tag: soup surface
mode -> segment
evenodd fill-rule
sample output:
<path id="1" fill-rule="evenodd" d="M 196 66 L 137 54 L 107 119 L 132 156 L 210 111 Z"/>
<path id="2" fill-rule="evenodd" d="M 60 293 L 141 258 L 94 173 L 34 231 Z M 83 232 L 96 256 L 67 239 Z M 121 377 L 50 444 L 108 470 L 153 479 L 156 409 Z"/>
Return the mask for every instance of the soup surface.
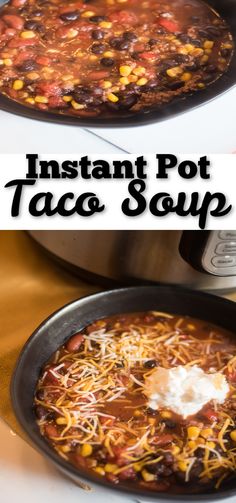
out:
<path id="1" fill-rule="evenodd" d="M 40 432 L 63 458 L 83 472 L 108 481 L 113 484 L 127 484 L 131 487 L 153 491 L 186 492 L 200 492 L 210 488 L 218 489 L 224 480 L 235 475 L 236 460 L 236 343 L 231 334 L 204 321 L 157 312 L 146 312 L 120 315 L 96 321 L 81 332 L 73 335 L 53 356 L 43 369 L 35 393 L 35 411 Z M 193 378 L 190 388 L 183 395 L 176 376 L 174 385 L 157 382 L 161 395 L 157 393 L 157 387 L 151 398 L 161 396 L 162 406 L 155 407 L 147 392 L 159 371 L 170 372 L 172 368 L 176 372 L 188 372 Z M 204 403 L 198 402 L 197 411 L 190 416 L 185 404 L 177 414 L 179 404 L 176 400 L 178 386 L 186 405 L 195 407 L 201 393 Z M 222 382 L 225 395 L 217 398 Z M 163 406 L 171 395 L 172 406 Z M 214 390 L 209 383 L 213 378 L 216 384 Z M 195 372 L 202 375 L 194 381 Z M 214 399 L 210 399 L 213 390 Z M 186 379 L 184 385 L 190 382 Z"/>
<path id="2" fill-rule="evenodd" d="M 9 97 L 25 105 L 42 110 L 48 110 L 80 117 L 112 116 L 130 111 L 137 112 L 169 101 L 178 96 L 194 91 L 203 89 L 222 75 L 228 67 L 233 49 L 232 37 L 226 24 L 211 8 L 200 0 L 88 0 L 84 1 L 48 0 L 11 0 L 0 11 L 0 91 Z"/>

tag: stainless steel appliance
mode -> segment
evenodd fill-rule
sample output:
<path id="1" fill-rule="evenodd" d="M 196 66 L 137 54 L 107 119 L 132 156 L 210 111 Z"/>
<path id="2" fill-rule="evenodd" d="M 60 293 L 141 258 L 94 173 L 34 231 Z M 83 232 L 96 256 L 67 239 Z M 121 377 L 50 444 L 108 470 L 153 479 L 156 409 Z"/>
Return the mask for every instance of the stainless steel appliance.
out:
<path id="1" fill-rule="evenodd" d="M 173 283 L 206 290 L 224 290 L 236 287 L 236 230 L 220 231 L 100 231 L 30 231 L 30 235 L 48 251 L 84 278 L 101 281 L 115 281 L 121 284 L 131 284 L 145 282 Z"/>

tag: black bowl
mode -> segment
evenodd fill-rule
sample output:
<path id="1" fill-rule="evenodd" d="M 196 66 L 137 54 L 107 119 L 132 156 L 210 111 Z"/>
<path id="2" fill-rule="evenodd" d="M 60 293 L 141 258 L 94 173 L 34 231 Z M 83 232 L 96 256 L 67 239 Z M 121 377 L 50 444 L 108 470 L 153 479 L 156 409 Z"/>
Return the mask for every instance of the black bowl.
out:
<path id="1" fill-rule="evenodd" d="M 236 321 L 236 305 L 232 302 L 212 295 L 171 286 L 143 286 L 106 291 L 80 299 L 67 305 L 55 313 L 42 323 L 26 343 L 19 358 L 11 383 L 11 394 L 14 411 L 20 424 L 34 446 L 43 454 L 53 461 L 63 472 L 76 481 L 84 481 L 101 485 L 111 490 L 124 492 L 137 498 L 141 497 L 152 500 L 178 500 L 211 501 L 236 494 L 236 479 L 229 481 L 216 492 L 214 490 L 195 495 L 159 493 L 131 489 L 128 484 L 122 483 L 117 486 L 111 485 L 107 480 L 99 480 L 94 476 L 85 474 L 82 468 L 78 470 L 60 457 L 40 434 L 33 411 L 34 392 L 41 369 L 55 351 L 74 333 L 97 319 L 120 313 L 150 310 L 160 310 L 199 318 L 218 325 L 231 331 L 235 331 Z"/>
<path id="2" fill-rule="evenodd" d="M 219 79 L 204 89 L 196 91 L 191 94 L 174 99 L 173 102 L 154 107 L 148 111 L 141 111 L 137 113 L 128 112 L 122 116 L 121 114 L 107 118 L 100 117 L 88 119 L 68 116 L 62 114 L 32 109 L 14 101 L 0 94 L 0 109 L 11 113 L 38 120 L 57 123 L 87 127 L 126 127 L 143 125 L 161 121 L 195 108 L 215 98 L 228 90 L 236 84 L 236 52 L 234 52 L 229 69 Z M 227 21 L 234 39 L 236 45 L 236 0 L 207 0 L 207 3 L 211 6 Z M 0 6 L 5 4 L 7 0 L 0 0 Z"/>

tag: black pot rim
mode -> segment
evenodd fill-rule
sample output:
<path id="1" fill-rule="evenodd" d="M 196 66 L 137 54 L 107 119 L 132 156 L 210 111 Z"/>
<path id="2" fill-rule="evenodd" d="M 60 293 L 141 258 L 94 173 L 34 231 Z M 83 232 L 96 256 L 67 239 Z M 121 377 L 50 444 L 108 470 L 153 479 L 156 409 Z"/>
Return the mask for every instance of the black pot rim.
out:
<path id="1" fill-rule="evenodd" d="M 43 111 L 31 108 L 12 100 L 0 93 L 0 109 L 7 112 L 30 119 L 66 125 L 71 125 L 79 127 L 112 128 L 135 127 L 159 122 L 176 117 L 210 102 L 233 88 L 236 84 L 236 51 L 234 51 L 229 68 L 220 78 L 205 88 L 188 94 L 175 99 L 171 102 L 146 110 L 135 113 L 130 112 L 122 116 L 113 116 L 110 118 L 92 118 L 88 119 L 69 116 L 58 113 Z M 206 0 L 214 8 L 227 20 L 236 45 L 236 5 L 234 0 L 224 0 L 223 4 L 220 0 Z M 0 5 L 7 3 L 6 0 L 0 0 Z"/>
<path id="2" fill-rule="evenodd" d="M 216 493 L 208 492 L 197 494 L 181 494 L 164 493 L 160 492 L 151 494 L 150 491 L 141 491 L 117 486 L 113 486 L 107 481 L 98 479 L 84 474 L 61 458 L 49 445 L 40 434 L 38 430 L 34 429 L 36 422 L 29 421 L 25 415 L 25 411 L 18 392 L 19 379 L 24 371 L 25 361 L 29 351 L 34 344 L 36 339 L 44 336 L 44 330 L 65 314 L 74 308 L 78 309 L 90 304 L 92 302 L 106 302 L 107 298 L 128 295 L 134 295 L 138 292 L 141 295 L 164 294 L 187 295 L 190 300 L 195 302 L 199 301 L 214 303 L 214 308 L 216 312 L 218 307 L 229 312 L 236 311 L 236 306 L 234 302 L 211 294 L 190 290 L 181 286 L 163 285 L 158 285 L 154 286 L 141 286 L 118 288 L 84 296 L 65 305 L 53 313 L 42 322 L 36 329 L 24 345 L 19 357 L 12 377 L 10 390 L 13 409 L 19 423 L 34 447 L 53 462 L 58 468 L 71 478 L 96 486 L 101 486 L 115 492 L 122 493 L 138 499 L 143 499 L 151 501 L 157 500 L 194 501 L 213 501 L 236 495 L 236 478 L 235 481 L 235 487 L 227 489 L 218 490 Z M 105 310 L 103 317 L 106 317 Z M 92 321 L 97 318 L 91 318 Z M 52 354 L 50 353 L 47 358 Z"/>

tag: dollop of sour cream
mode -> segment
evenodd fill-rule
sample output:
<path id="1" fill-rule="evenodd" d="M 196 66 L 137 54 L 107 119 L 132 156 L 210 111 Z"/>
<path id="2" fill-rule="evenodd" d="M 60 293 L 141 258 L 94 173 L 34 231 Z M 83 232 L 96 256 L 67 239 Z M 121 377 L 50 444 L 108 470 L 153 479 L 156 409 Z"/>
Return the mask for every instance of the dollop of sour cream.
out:
<path id="1" fill-rule="evenodd" d="M 151 375 L 146 378 L 144 386 L 144 392 L 148 399 L 148 406 L 155 410 L 166 408 L 182 416 L 185 418 L 200 411 L 204 405 L 213 399 L 217 403 L 222 404 L 225 400 L 229 391 L 229 386 L 225 376 L 218 372 L 208 374 L 197 366 L 188 367 L 180 366 L 168 369 L 158 367 Z"/>

